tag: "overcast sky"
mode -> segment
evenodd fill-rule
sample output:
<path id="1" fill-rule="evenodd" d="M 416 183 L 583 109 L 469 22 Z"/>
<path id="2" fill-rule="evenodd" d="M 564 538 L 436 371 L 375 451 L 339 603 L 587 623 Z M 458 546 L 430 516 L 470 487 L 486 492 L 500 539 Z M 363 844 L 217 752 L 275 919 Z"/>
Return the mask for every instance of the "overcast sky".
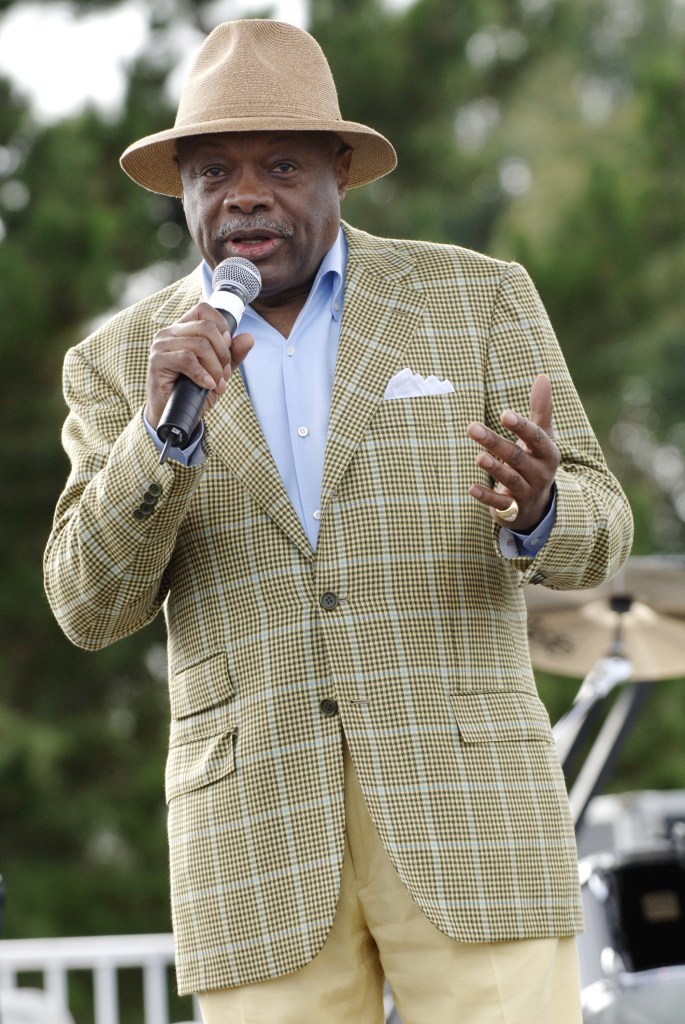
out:
<path id="1" fill-rule="evenodd" d="M 36 114 L 42 121 L 51 121 L 78 109 L 87 98 L 104 110 L 115 109 L 121 99 L 125 82 L 124 68 L 127 61 L 140 50 L 146 35 L 149 5 L 137 0 L 124 0 L 117 7 L 87 15 L 75 16 L 68 2 L 28 3 L 15 5 L 0 21 L 0 70 L 16 82 L 22 93 L 30 98 Z M 215 6 L 218 21 L 240 17 L 265 8 L 264 0 L 218 0 Z M 307 0 L 270 0 L 277 18 L 305 27 L 307 18 Z M 179 30 L 176 44 L 180 53 L 186 54 L 189 62 L 202 39 L 187 28 Z M 178 80 L 173 83 L 178 91 L 188 69 L 187 63 L 179 66 Z"/>

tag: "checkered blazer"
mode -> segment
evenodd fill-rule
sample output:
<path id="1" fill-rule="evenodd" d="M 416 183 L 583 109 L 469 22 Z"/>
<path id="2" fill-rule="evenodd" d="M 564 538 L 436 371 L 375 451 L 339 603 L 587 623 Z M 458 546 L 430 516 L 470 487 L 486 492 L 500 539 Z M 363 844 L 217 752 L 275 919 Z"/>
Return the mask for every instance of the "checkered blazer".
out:
<path id="1" fill-rule="evenodd" d="M 575 589 L 597 585 L 614 573 L 630 551 L 631 517 L 625 497 L 604 462 L 537 294 L 523 269 L 456 247 L 375 238 L 345 226 L 349 249 L 345 302 L 326 450 L 319 545 L 313 552 L 279 477 L 238 372 L 206 419 L 205 463 L 193 469 L 159 459 L 141 418 L 151 337 L 201 298 L 198 272 L 116 316 L 66 356 L 65 392 L 70 411 L 62 436 L 73 467 L 58 506 L 45 560 L 47 594 L 61 626 L 75 644 L 95 650 L 146 625 L 164 605 L 168 634 L 171 734 L 166 779 L 173 915 L 181 993 L 248 983 L 301 968 L 321 949 L 333 920 L 338 896 L 344 833 L 342 732 L 347 738 L 369 808 L 385 847 L 413 898 L 439 929 L 461 941 L 489 941 L 571 934 L 581 926 L 574 834 L 547 713 L 538 698 L 528 653 L 523 584 Z M 481 419 L 497 429 L 506 406 L 526 413 L 532 379 L 543 370 L 553 381 L 556 437 L 561 452 L 556 525 L 537 558 L 504 559 L 489 514 L 467 494 L 468 484 L 487 477 L 475 465 L 476 446 L 465 436 L 468 422 Z M 388 380 L 404 366 L 453 381 L 454 393 L 383 402 Z"/>

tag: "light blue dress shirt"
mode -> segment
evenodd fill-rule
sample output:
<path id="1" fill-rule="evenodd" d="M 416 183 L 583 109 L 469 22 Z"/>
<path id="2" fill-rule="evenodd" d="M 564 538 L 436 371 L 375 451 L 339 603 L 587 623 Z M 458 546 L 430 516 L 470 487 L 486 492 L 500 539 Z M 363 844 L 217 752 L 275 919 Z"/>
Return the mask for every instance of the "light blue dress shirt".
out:
<path id="1" fill-rule="evenodd" d="M 240 367 L 247 392 L 289 498 L 304 528 L 312 548 L 316 547 L 320 523 L 320 500 L 333 380 L 338 349 L 347 251 L 344 235 L 340 232 L 336 241 L 322 261 L 304 306 L 298 315 L 287 340 L 248 305 L 239 328 L 254 335 L 255 343 Z"/>
<path id="2" fill-rule="evenodd" d="M 240 322 L 240 329 L 253 335 L 255 344 L 239 367 L 256 416 L 269 447 L 288 496 L 303 526 L 312 547 L 316 548 L 320 523 L 320 501 L 325 450 L 334 373 L 339 342 L 347 258 L 347 242 L 341 229 L 333 246 L 323 259 L 307 299 L 287 339 L 248 305 Z M 506 557 L 535 556 L 548 538 L 554 524 L 555 508 L 554 503 L 547 516 L 532 534 L 524 535 L 504 529 L 500 531 L 500 548 Z M 201 424 L 185 450 L 173 449 L 168 457 L 193 466 L 204 458 L 199 445 L 203 431 Z M 212 272 L 207 263 L 202 264 L 203 295 L 207 298 L 212 294 Z M 158 448 L 162 447 L 153 428 L 146 424 Z"/>

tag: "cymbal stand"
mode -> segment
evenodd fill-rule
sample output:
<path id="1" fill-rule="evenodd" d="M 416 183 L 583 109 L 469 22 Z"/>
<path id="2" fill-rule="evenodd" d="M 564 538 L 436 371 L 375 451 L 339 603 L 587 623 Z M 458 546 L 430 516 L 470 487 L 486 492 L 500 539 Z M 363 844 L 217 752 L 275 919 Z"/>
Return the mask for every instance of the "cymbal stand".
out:
<path id="1" fill-rule="evenodd" d="M 616 687 L 631 680 L 633 667 L 627 656 L 623 636 L 623 616 L 631 607 L 632 599 L 629 595 L 621 594 L 612 596 L 611 606 L 617 617 L 614 639 L 608 656 L 600 659 L 583 681 L 571 709 L 555 725 L 553 732 L 562 767 L 566 773 L 577 753 L 600 702 L 606 698 Z M 569 792 L 570 807 L 576 831 L 580 829 L 589 802 L 598 791 L 615 761 L 622 745 L 653 683 L 645 681 L 636 682 L 618 697 L 602 725 Z"/>
<path id="2" fill-rule="evenodd" d="M 559 757 L 563 768 L 567 768 L 583 737 L 593 709 L 612 692 L 615 687 L 629 680 L 633 671 L 631 662 L 621 653 L 616 652 L 598 660 L 583 681 L 570 709 L 554 726 L 553 733 Z"/>
<path id="3" fill-rule="evenodd" d="M 592 798 L 599 790 L 614 764 L 624 742 L 640 712 L 649 692 L 655 684 L 649 681 L 637 681 L 620 694 L 610 710 L 570 790 L 569 798 L 572 815 L 577 832 L 581 827 L 586 810 Z"/>

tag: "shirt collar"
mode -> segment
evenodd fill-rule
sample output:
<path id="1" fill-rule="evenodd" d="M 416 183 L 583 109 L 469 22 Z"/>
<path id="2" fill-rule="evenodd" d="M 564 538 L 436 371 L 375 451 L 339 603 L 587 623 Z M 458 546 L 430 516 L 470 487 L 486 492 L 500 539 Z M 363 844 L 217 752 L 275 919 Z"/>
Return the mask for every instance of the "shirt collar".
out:
<path id="1" fill-rule="evenodd" d="M 327 284 L 329 288 L 329 296 L 331 315 L 336 321 L 340 319 L 341 314 L 347 256 L 347 240 L 340 228 L 335 242 L 322 261 L 311 288 L 310 296 L 314 295 L 318 290 Z"/>
<path id="2" fill-rule="evenodd" d="M 332 319 L 339 320 L 342 313 L 342 307 L 348 247 L 347 241 L 341 228 L 335 241 L 322 260 L 312 285 L 307 302 L 320 289 L 328 285 Z M 212 281 L 213 273 L 208 264 L 203 260 L 201 266 L 203 297 L 206 301 L 212 294 Z"/>

